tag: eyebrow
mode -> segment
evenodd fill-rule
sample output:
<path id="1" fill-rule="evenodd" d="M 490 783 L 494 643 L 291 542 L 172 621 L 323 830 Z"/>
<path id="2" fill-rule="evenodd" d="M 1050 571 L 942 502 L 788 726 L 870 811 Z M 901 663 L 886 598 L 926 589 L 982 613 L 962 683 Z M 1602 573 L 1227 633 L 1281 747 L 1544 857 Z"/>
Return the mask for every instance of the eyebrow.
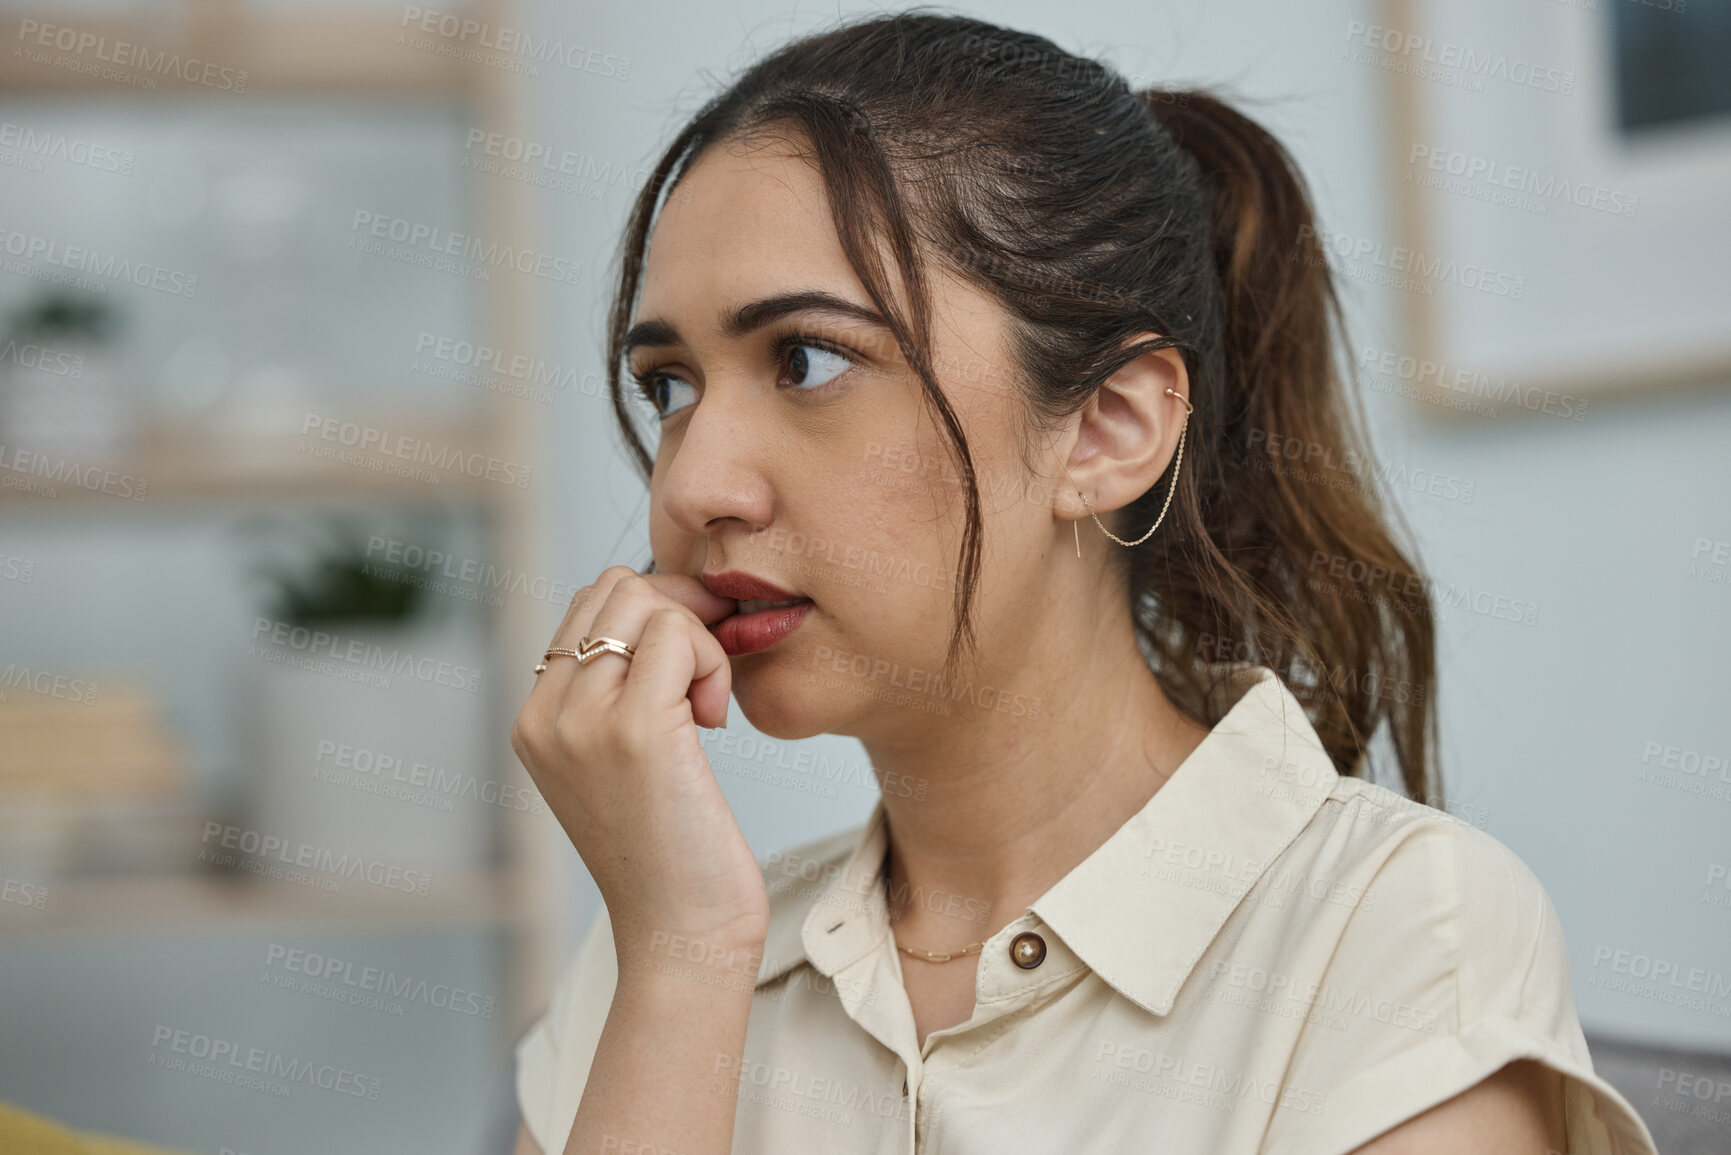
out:
<path id="1" fill-rule="evenodd" d="M 770 296 L 741 306 L 722 317 L 721 331 L 728 339 L 739 339 L 786 316 L 798 313 L 823 313 L 888 329 L 884 317 L 874 309 L 822 290 L 804 290 Z M 658 318 L 637 322 L 629 329 L 624 342 L 624 353 L 627 357 L 639 346 L 670 346 L 684 343 L 676 327 Z"/>

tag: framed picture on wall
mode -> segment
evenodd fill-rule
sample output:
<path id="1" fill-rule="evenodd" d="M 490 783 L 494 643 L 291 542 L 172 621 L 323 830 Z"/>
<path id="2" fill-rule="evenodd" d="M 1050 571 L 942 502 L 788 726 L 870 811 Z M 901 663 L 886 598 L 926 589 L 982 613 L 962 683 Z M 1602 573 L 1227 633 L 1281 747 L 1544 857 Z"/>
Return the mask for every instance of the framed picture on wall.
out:
<path id="1" fill-rule="evenodd" d="M 1403 305 L 1406 348 L 1362 356 L 1361 372 L 1389 377 L 1430 412 L 1477 415 L 1527 411 L 1580 420 L 1593 405 L 1654 390 L 1731 383 L 1731 69 L 1731 5 L 1683 0 L 1562 0 L 1520 5 L 1384 0 L 1380 26 L 1368 25 L 1349 49 L 1387 73 L 1397 240 L 1377 258 Z M 1337 240 L 1332 257 L 1355 260 Z"/>

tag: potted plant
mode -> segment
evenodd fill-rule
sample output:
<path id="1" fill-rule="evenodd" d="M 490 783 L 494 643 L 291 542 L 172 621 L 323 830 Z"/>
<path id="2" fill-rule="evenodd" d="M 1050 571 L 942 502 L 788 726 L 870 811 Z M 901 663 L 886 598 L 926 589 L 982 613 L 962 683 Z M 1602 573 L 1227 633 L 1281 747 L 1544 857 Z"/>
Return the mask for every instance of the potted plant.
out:
<path id="1" fill-rule="evenodd" d="M 363 533 L 352 519 L 338 518 L 284 533 L 279 519 L 269 541 L 278 556 L 255 564 L 266 594 L 250 626 L 245 652 L 251 690 L 247 729 L 254 803 L 252 822 L 260 834 L 382 864 L 381 869 L 449 874 L 478 869 L 488 856 L 489 815 L 499 802 L 490 782 L 481 635 L 476 616 L 443 592 L 448 584 L 423 561 L 430 555 L 449 557 L 449 549 L 426 545 L 443 539 L 419 522 L 387 533 Z"/>
<path id="2" fill-rule="evenodd" d="M 133 446 L 139 415 L 137 398 L 124 386 L 113 360 L 111 341 L 119 325 L 114 306 L 96 296 L 51 286 L 9 313 L 0 342 L 0 439 L 36 452 L 62 455 L 79 465 L 110 464 L 125 457 Z"/>

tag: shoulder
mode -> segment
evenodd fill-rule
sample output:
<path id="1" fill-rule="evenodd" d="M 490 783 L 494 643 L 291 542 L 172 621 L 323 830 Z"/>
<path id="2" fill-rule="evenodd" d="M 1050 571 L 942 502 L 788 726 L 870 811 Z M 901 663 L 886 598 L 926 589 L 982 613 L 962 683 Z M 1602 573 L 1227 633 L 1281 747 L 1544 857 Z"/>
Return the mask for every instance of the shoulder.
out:
<path id="1" fill-rule="evenodd" d="M 1335 872 L 1360 884 L 1362 899 L 1335 920 L 1313 919 L 1314 937 L 1302 940 L 1302 952 L 1320 960 L 1308 993 L 1315 1016 L 1296 1041 L 1291 1068 L 1294 1079 L 1327 1090 L 1327 1118 L 1295 1121 L 1275 1150 L 1348 1150 L 1481 1083 L 1512 1062 L 1530 1060 L 1563 1076 L 1568 1150 L 1603 1155 L 1653 1155 L 1650 1137 L 1629 1102 L 1595 1073 L 1576 1012 L 1566 943 L 1556 910 L 1536 873 L 1506 844 L 1478 826 L 1360 779 L 1341 778 L 1296 844 L 1309 869 Z"/>
<path id="2" fill-rule="evenodd" d="M 1484 1013 L 1507 1013 L 1518 999 L 1530 1014 L 1542 1008 L 1558 1030 L 1573 1019 L 1573 1009 L 1555 996 L 1567 994 L 1570 984 L 1566 945 L 1557 912 L 1540 878 L 1516 852 L 1490 833 L 1443 810 L 1414 801 L 1376 784 L 1342 777 L 1317 816 L 1318 833 L 1338 847 L 1343 866 L 1355 868 L 1376 900 L 1378 931 L 1409 943 L 1425 942 L 1440 953 L 1455 982 L 1459 1019 L 1466 1023 Z"/>

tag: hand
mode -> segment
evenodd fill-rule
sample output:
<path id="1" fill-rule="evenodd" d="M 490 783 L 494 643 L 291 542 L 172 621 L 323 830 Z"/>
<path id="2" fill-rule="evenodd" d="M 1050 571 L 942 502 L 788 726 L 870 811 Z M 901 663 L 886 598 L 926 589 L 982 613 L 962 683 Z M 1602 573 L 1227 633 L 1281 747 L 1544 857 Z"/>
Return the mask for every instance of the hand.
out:
<path id="1" fill-rule="evenodd" d="M 577 593 L 550 646 L 579 650 L 581 637 L 612 637 L 636 647 L 634 658 L 605 652 L 583 665 L 567 655 L 550 658 L 514 722 L 510 742 L 599 886 L 613 929 L 623 975 L 670 934 L 730 949 L 760 947 L 768 929 L 768 901 L 761 870 L 725 800 L 700 742 L 696 727 L 724 725 L 731 684 L 730 661 L 707 626 L 733 613 L 737 602 L 710 593 L 697 579 L 677 574 L 641 574 L 625 566 L 611 566 Z"/>

